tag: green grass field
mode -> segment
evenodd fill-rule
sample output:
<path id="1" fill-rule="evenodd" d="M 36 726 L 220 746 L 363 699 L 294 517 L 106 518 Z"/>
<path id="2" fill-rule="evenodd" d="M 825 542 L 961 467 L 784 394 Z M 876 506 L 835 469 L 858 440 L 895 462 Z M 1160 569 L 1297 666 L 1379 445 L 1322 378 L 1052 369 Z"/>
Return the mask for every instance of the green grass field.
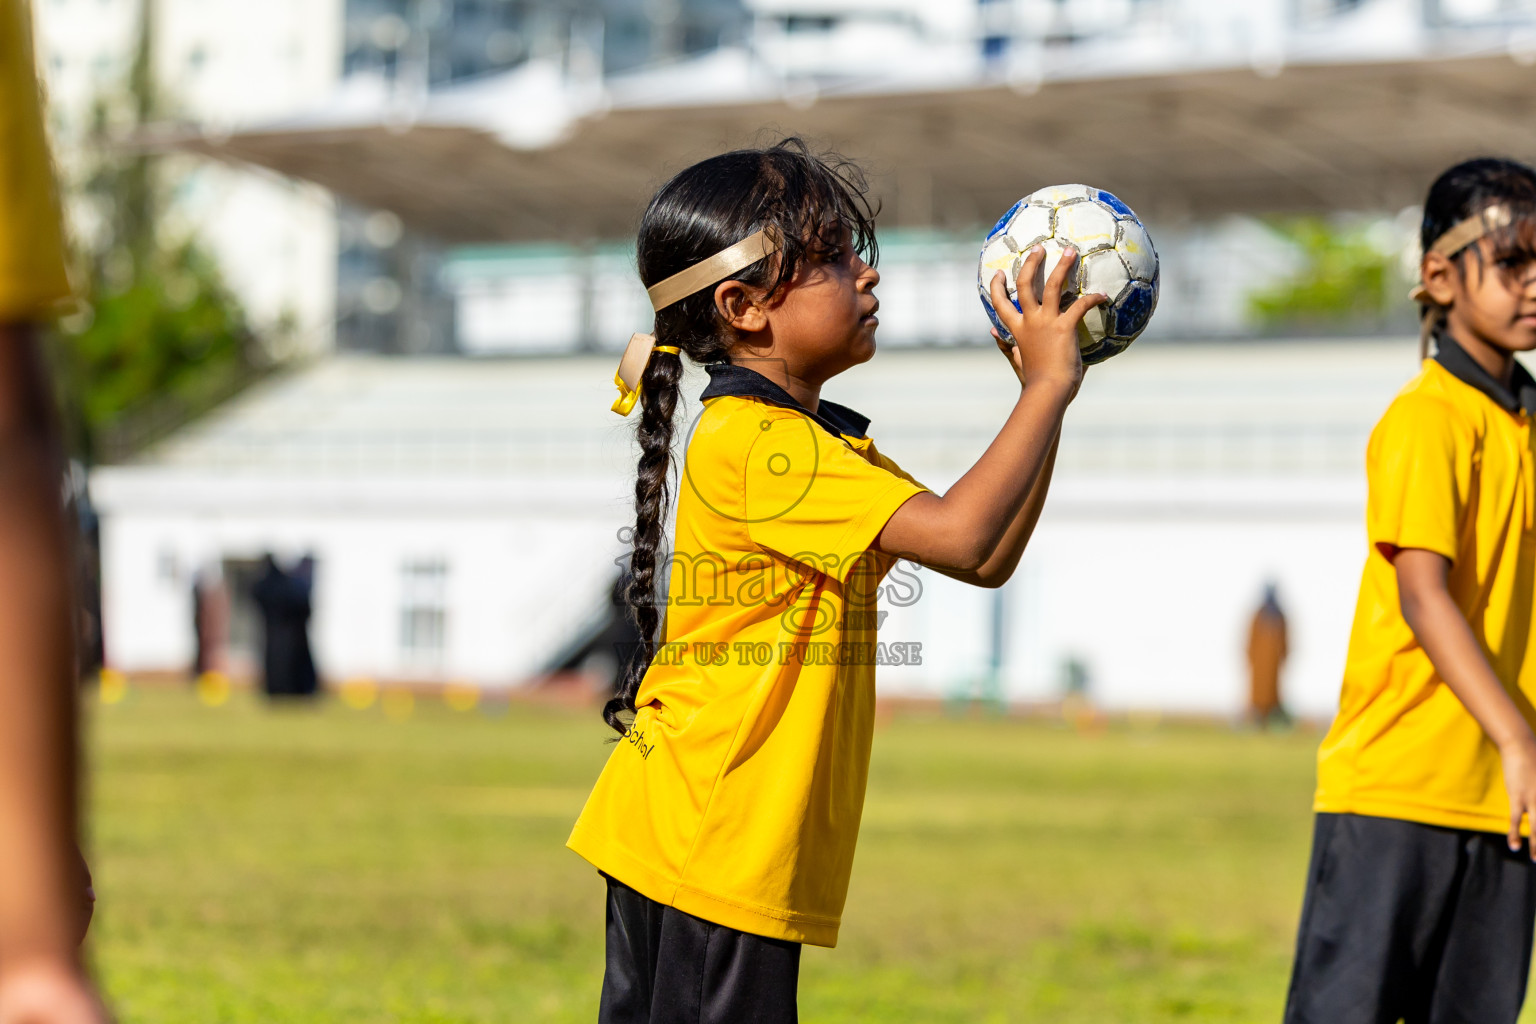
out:
<path id="1" fill-rule="evenodd" d="M 562 843 L 609 747 L 596 713 L 527 706 L 465 714 L 425 700 L 405 722 L 329 702 L 317 709 L 269 709 L 240 694 L 222 708 L 201 707 L 189 693 L 134 689 L 122 704 L 90 707 L 90 841 L 99 899 L 92 954 L 109 1000 L 125 1022 L 586 1022 L 595 1019 L 602 955 L 602 884 Z M 1115 727 L 1091 736 L 1045 722 L 912 716 L 885 723 L 877 735 L 869 799 L 839 948 L 806 950 L 800 991 L 803 1021 L 1041 1022 L 1278 1021 L 1307 856 L 1315 734 L 1252 735 L 1209 726 Z"/>

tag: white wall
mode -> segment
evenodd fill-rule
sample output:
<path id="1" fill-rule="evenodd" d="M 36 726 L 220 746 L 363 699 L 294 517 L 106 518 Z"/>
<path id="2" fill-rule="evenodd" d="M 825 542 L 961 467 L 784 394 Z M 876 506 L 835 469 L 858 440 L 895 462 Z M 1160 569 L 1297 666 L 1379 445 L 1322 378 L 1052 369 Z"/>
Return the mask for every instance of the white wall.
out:
<path id="1" fill-rule="evenodd" d="M 882 641 L 921 643 L 922 665 L 881 668 L 880 687 L 885 694 L 947 696 L 986 675 L 991 649 L 993 600 L 1004 601 L 1003 692 L 1010 701 L 1049 701 L 1061 695 L 1064 661 L 1076 657 L 1088 666 L 1090 695 L 1101 707 L 1238 714 L 1247 698 L 1244 650 L 1249 620 L 1267 580 L 1276 580 L 1290 621 L 1292 653 L 1285 676 L 1286 704 L 1295 712 L 1319 717 L 1333 712 L 1364 547 L 1362 488 L 1333 481 L 1291 482 L 1284 497 L 1264 486 L 1231 492 L 1232 501 L 1182 505 L 1148 493 L 1144 479 L 1061 480 L 1019 572 L 1001 592 L 979 590 L 911 565 L 899 570 L 919 582 L 916 600 L 904 606 L 887 599 Z M 621 501 L 592 501 L 582 512 L 467 498 L 455 509 L 454 489 L 420 480 L 413 488 L 440 491 L 434 508 L 409 508 L 399 485 L 348 484 L 355 502 L 305 510 L 254 498 L 227 508 L 107 516 L 103 531 L 104 613 L 110 665 L 128 671 L 174 671 L 192 661 L 190 572 L 211 559 L 317 556 L 313 637 L 320 670 L 334 680 L 360 675 L 384 679 L 466 679 L 485 685 L 512 684 L 539 670 L 605 598 L 627 512 Z M 412 661 L 402 651 L 399 630 L 403 563 L 437 557 L 449 565 L 447 648 L 438 667 Z M 121 497 L 108 476 L 104 492 L 108 505 Z"/>
<path id="2" fill-rule="evenodd" d="M 991 651 L 992 603 L 1001 593 L 1004 623 L 1001 675 L 1004 695 L 1012 701 L 1050 701 L 1062 695 L 1064 662 L 1075 657 L 1089 669 L 1089 695 L 1099 706 L 1116 710 L 1149 709 L 1237 715 L 1248 701 L 1246 646 L 1249 624 L 1266 581 L 1275 580 L 1288 619 L 1291 651 L 1283 679 L 1286 707 L 1308 716 L 1328 716 L 1334 711 L 1361 567 L 1364 562 L 1363 487 L 1322 481 L 1292 485 L 1293 492 L 1316 495 L 1317 503 L 1247 501 L 1238 505 L 1197 507 L 1115 500 L 1105 495 L 1136 495 L 1139 481 L 1100 479 L 1085 487 L 1061 480 L 1014 579 L 998 592 L 979 590 L 919 568 L 922 596 L 908 608 L 891 607 L 881 639 L 923 642 L 924 665 L 881 669 L 881 689 L 888 694 L 950 694 L 984 677 Z"/>
<path id="3" fill-rule="evenodd" d="M 126 671 L 179 671 L 190 665 L 193 652 L 191 575 L 198 567 L 227 558 L 257 558 L 270 551 L 285 563 L 311 553 L 317 561 L 311 635 L 319 670 L 334 682 L 352 676 L 413 680 L 465 680 L 492 686 L 513 683 L 539 671 L 606 597 L 618 549 L 616 533 L 624 518 L 618 502 L 587 501 L 579 512 L 537 499 L 531 504 L 505 500 L 509 491 L 535 492 L 514 482 L 499 492 L 477 487 L 472 498 L 451 481 L 340 481 L 329 487 L 294 487 L 291 481 L 248 481 L 224 491 L 228 504 L 214 508 L 208 499 L 220 491 L 217 481 L 163 478 L 149 481 L 108 471 L 96 473 L 92 484 L 107 513 L 102 526 L 103 612 L 108 664 Z M 404 563 L 438 558 L 448 565 L 446 644 L 440 664 L 423 663 L 403 651 L 400 633 Z M 124 513 L 111 512 L 155 489 L 170 499 Z M 185 496 L 183 512 L 170 511 Z M 293 500 L 303 490 L 312 500 Z"/>

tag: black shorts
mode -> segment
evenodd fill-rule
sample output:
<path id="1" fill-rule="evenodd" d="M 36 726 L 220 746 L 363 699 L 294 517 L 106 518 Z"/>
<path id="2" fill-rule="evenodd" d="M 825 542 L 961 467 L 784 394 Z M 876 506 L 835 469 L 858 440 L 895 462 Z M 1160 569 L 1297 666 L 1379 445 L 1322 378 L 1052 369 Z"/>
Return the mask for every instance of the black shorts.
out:
<path id="1" fill-rule="evenodd" d="M 794 1024 L 797 1020 L 797 991 L 801 944 L 753 935 L 708 922 L 650 899 L 606 875 L 608 890 L 606 917 L 606 961 L 598 1024 Z"/>
<path id="2" fill-rule="evenodd" d="M 1536 873 L 1525 849 L 1509 851 L 1505 835 L 1430 826 L 1394 819 L 1345 814 L 1318 814 L 1293 970 L 1284 1021 L 1293 1024 L 1516 1024 L 1526 989 L 1536 917 Z"/>

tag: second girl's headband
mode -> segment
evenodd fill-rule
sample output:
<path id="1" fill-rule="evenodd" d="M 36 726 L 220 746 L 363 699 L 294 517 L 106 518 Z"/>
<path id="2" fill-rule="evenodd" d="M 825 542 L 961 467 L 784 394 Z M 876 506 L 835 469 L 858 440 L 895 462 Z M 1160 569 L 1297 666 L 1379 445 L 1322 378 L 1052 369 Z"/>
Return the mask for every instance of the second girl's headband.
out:
<path id="1" fill-rule="evenodd" d="M 710 257 L 667 278 L 646 290 L 655 313 L 746 268 L 778 250 L 779 244 L 766 229 L 762 229 Z M 613 412 L 628 416 L 639 397 L 643 376 L 654 351 L 676 354 L 680 351 L 676 346 L 656 346 L 654 334 L 635 333 L 631 337 L 621 358 L 614 380 L 620 394 L 612 406 Z"/>
<path id="2" fill-rule="evenodd" d="M 1478 213 L 1454 225 L 1433 242 L 1428 250 L 1449 258 L 1491 232 L 1508 226 L 1514 221 L 1514 214 L 1510 207 L 1496 204 L 1487 207 Z M 1434 304 L 1421 280 L 1411 290 L 1409 296 L 1411 300 L 1427 306 Z"/>

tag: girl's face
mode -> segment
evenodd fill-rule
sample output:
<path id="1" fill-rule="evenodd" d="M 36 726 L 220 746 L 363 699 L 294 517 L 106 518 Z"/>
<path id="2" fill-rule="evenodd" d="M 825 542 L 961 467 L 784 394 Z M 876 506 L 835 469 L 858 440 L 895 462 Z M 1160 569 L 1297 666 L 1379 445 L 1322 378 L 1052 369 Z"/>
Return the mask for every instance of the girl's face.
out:
<path id="1" fill-rule="evenodd" d="M 1536 255 L 1518 248 L 1514 253 L 1501 253 L 1490 238 L 1484 237 L 1462 256 L 1458 265 L 1433 253 L 1425 257 L 1423 268 L 1425 286 L 1435 300 L 1447 308 L 1447 325 L 1454 338 L 1471 337 L 1508 352 L 1536 351 Z"/>
<path id="2" fill-rule="evenodd" d="M 881 277 L 855 250 L 846 228 L 836 234 L 835 250 L 808 253 L 794 276 L 762 311 L 768 330 L 742 339 L 755 356 L 782 359 L 793 376 L 819 383 L 874 356 L 879 302 L 872 292 Z"/>

